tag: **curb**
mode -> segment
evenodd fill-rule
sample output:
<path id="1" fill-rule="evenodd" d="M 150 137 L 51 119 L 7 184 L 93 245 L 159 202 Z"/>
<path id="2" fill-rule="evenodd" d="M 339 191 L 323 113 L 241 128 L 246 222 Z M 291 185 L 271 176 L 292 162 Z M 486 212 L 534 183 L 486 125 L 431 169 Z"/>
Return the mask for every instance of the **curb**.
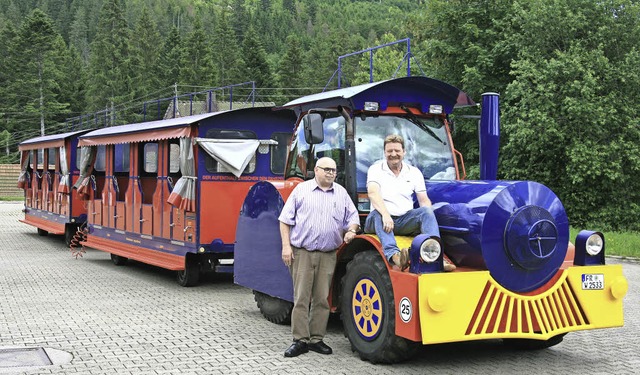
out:
<path id="1" fill-rule="evenodd" d="M 615 259 L 622 262 L 635 263 L 640 263 L 640 258 L 625 256 L 610 255 L 606 255 L 606 259 L 607 258 Z"/>

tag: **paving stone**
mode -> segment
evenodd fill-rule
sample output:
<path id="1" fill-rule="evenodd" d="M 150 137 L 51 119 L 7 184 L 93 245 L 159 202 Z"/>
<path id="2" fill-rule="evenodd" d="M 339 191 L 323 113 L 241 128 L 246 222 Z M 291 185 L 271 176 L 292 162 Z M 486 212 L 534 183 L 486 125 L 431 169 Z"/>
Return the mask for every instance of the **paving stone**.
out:
<path id="1" fill-rule="evenodd" d="M 640 339 L 640 263 L 618 258 L 607 259 L 609 263 L 622 263 L 629 282 L 629 293 L 625 299 L 625 326 L 620 328 L 569 333 L 561 344 L 547 350 L 528 352 L 508 350 L 497 340 L 425 346 L 410 361 L 393 365 L 375 365 L 361 360 L 353 353 L 337 319 L 330 321 L 326 341 L 334 350 L 334 355 L 326 356 L 311 353 L 295 358 L 284 358 L 283 354 L 291 340 L 290 327 L 273 324 L 263 319 L 256 306 L 251 291 L 233 284 L 231 276 L 206 278 L 202 285 L 192 288 L 178 287 L 173 272 L 135 262 L 119 267 L 113 266 L 108 253 L 90 249 L 80 259 L 73 258 L 60 236 L 38 237 L 35 228 L 18 222 L 23 205 L 14 203 L 0 203 L 0 347 L 44 347 L 71 353 L 73 359 L 67 364 L 20 371 L 25 374 L 272 374 L 290 373 L 319 374 L 415 374 L 470 373 L 495 375 L 519 373 L 565 374 L 632 374 L 640 371 Z"/>

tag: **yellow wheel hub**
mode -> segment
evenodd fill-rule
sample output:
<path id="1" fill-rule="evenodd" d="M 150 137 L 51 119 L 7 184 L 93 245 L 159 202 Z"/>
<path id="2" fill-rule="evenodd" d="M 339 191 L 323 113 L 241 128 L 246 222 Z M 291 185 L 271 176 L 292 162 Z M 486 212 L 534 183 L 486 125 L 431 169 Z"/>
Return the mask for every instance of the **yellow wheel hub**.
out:
<path id="1" fill-rule="evenodd" d="M 365 340 L 371 341 L 379 334 L 382 322 L 382 303 L 380 294 L 375 284 L 369 279 L 363 278 L 355 286 L 352 297 L 352 314 L 355 325 L 358 332 Z"/>

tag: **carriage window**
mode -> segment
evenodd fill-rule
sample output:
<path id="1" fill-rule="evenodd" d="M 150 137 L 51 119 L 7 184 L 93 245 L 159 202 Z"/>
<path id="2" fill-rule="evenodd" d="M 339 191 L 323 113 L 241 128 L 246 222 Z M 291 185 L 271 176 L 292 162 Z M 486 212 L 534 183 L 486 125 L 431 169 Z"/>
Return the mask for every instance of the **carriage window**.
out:
<path id="1" fill-rule="evenodd" d="M 94 168 L 96 171 L 103 172 L 105 171 L 106 163 L 106 146 L 104 145 L 99 145 L 98 147 L 97 145 L 97 150 L 96 159 L 94 164 Z"/>
<path id="2" fill-rule="evenodd" d="M 172 173 L 178 173 L 180 170 L 180 146 L 177 144 L 170 144 L 169 157 L 169 172 Z"/>
<path id="3" fill-rule="evenodd" d="M 37 152 L 37 169 L 41 169 L 43 168 L 44 160 L 44 150 L 42 149 L 38 149 Z"/>
<path id="4" fill-rule="evenodd" d="M 276 145 L 270 145 L 270 151 L 271 163 L 270 161 L 271 171 L 273 174 L 282 175 L 284 172 L 286 159 L 288 151 L 288 147 L 291 137 L 291 133 L 277 132 L 272 134 L 271 139 L 276 141 L 279 143 Z"/>
<path id="5" fill-rule="evenodd" d="M 246 130 L 211 129 L 207 132 L 206 137 L 216 139 L 257 139 L 256 133 Z M 213 158 L 207 154 L 205 157 L 205 167 L 209 173 L 230 173 L 227 169 Z M 256 168 L 256 156 L 255 153 L 243 173 L 245 174 L 254 172 Z"/>
<path id="6" fill-rule="evenodd" d="M 115 156 L 114 154 L 115 159 L 114 172 L 129 172 L 129 150 L 130 144 L 117 144 L 113 147 L 115 147 Z"/>
<path id="7" fill-rule="evenodd" d="M 53 170 L 55 169 L 56 161 L 56 149 L 54 148 L 49 148 L 48 151 L 48 168 L 49 170 Z"/>
<path id="8" fill-rule="evenodd" d="M 144 171 L 148 173 L 157 173 L 158 165 L 158 143 L 148 143 L 144 145 Z"/>

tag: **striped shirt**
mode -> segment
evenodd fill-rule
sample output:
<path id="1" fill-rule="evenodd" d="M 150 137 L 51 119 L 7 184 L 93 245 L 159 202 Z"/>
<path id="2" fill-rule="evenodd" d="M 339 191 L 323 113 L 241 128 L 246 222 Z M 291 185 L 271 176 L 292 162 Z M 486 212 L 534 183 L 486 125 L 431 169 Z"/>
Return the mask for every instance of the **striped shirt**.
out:
<path id="1" fill-rule="evenodd" d="M 320 188 L 315 179 L 301 183 L 295 187 L 285 204 L 278 221 L 291 226 L 290 237 L 290 242 L 292 246 L 306 249 L 312 251 L 333 251 L 342 244 L 344 235 L 350 225 L 359 225 L 359 218 L 357 210 L 346 191 L 340 184 L 333 183 L 332 187 L 325 191 Z"/>

